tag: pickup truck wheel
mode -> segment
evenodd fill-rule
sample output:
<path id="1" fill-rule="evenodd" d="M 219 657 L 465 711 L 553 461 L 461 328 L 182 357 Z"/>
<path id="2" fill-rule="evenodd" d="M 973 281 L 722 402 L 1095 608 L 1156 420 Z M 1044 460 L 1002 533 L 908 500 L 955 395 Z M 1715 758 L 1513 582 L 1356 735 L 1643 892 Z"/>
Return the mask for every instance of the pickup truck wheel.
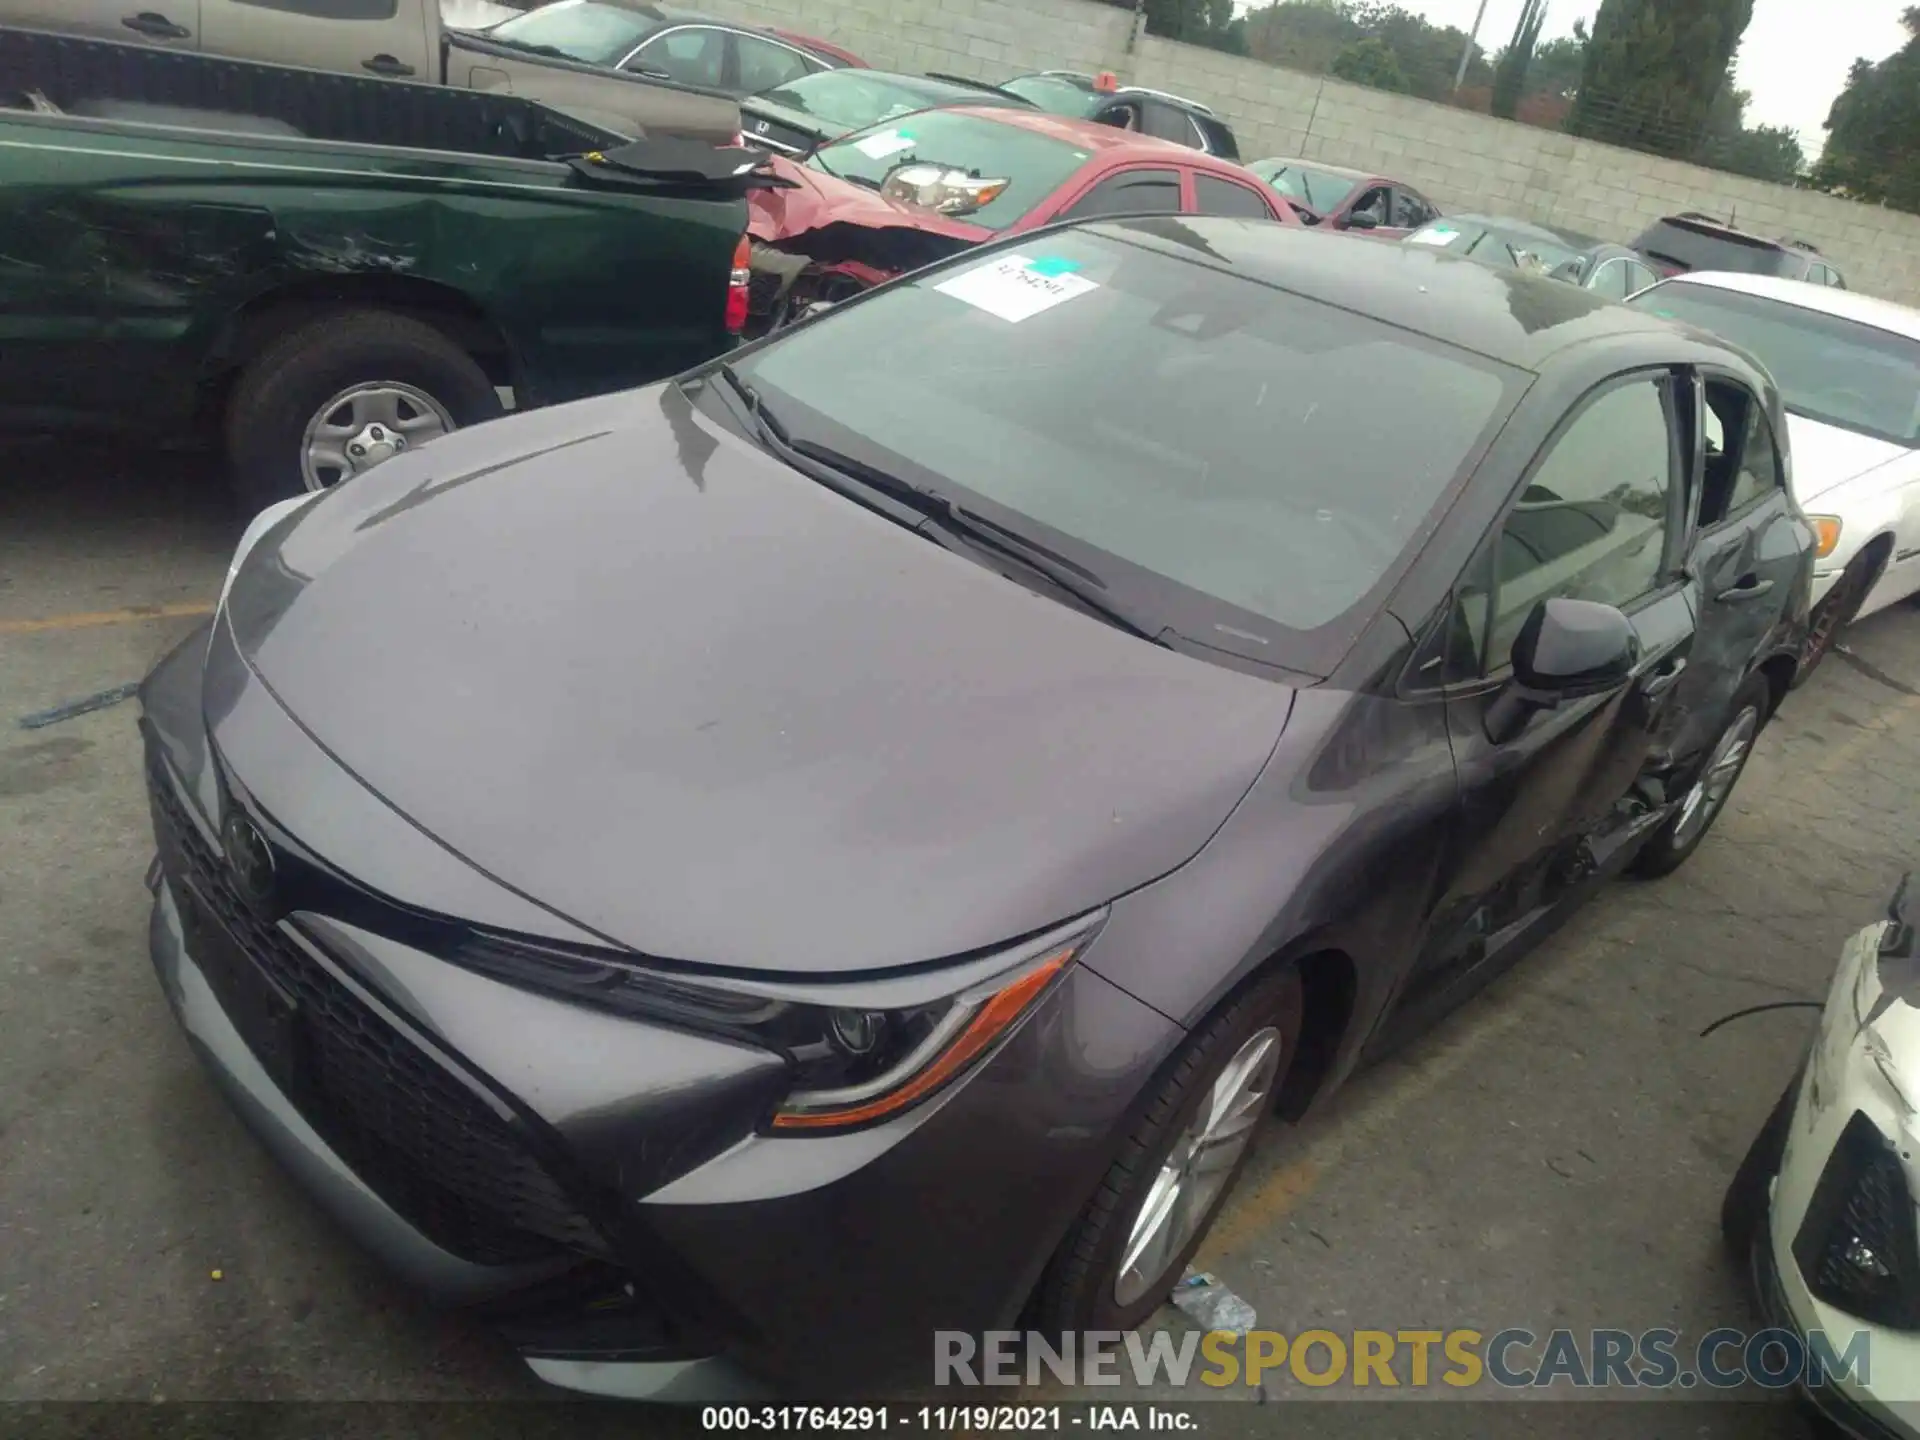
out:
<path id="1" fill-rule="evenodd" d="M 451 430 L 498 416 L 502 408 L 487 375 L 467 353 L 432 326 L 397 314 L 366 310 L 330 314 L 296 327 L 268 344 L 243 370 L 227 409 L 227 446 L 237 498 L 247 515 L 277 500 L 336 484 Z"/>

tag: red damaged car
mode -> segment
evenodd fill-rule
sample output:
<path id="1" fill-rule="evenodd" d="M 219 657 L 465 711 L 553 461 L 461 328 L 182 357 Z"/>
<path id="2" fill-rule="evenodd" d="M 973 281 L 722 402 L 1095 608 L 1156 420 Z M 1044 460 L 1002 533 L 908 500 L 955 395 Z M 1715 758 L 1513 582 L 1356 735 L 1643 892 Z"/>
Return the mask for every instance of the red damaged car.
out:
<path id="1" fill-rule="evenodd" d="M 1098 123 L 1021 110 L 967 106 L 924 110 L 897 116 L 820 148 L 802 163 L 772 156 L 770 166 L 789 184 L 750 196 L 753 247 L 752 330 L 774 329 L 818 301 L 835 301 L 969 246 L 1064 219 L 1139 213 L 1209 214 L 1301 223 L 1287 202 L 1242 168 L 1194 149 Z"/>

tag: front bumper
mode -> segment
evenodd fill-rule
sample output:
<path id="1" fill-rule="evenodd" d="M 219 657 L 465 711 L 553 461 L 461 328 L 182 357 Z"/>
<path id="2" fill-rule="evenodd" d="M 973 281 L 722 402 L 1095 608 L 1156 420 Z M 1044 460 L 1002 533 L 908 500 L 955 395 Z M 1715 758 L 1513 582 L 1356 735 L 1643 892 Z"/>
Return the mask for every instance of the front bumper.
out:
<path id="1" fill-rule="evenodd" d="M 1757 1306 L 1768 1324 L 1791 1330 L 1803 1340 L 1818 1332 L 1838 1354 L 1859 1332 L 1867 1332 L 1869 1364 L 1863 1373 L 1836 1375 L 1801 1390 L 1809 1402 L 1846 1432 L 1859 1437 L 1920 1437 L 1920 1333 L 1871 1323 L 1815 1296 L 1794 1249 L 1824 1174 L 1850 1123 L 1862 1115 L 1895 1144 L 1905 1164 L 1916 1153 L 1914 1116 L 1896 1082 L 1885 1037 L 1891 1012 L 1882 1011 L 1872 1024 L 1864 1022 L 1880 992 L 1876 969 L 1884 926 L 1874 925 L 1854 935 L 1843 951 L 1788 1125 L 1779 1171 L 1772 1181 L 1765 1232 L 1753 1249 L 1752 1282 Z"/>
<path id="2" fill-rule="evenodd" d="M 293 824 L 297 796 L 327 813 L 308 834 L 338 836 L 343 812 L 365 827 L 384 823 L 349 777 L 322 768 L 311 743 L 258 687 L 223 673 L 207 703 L 213 742 L 197 729 L 201 663 L 190 645 L 163 663 L 143 693 L 156 838 L 151 950 L 164 991 L 209 1072 L 263 1142 L 361 1244 L 434 1299 L 480 1308 L 545 1380 L 592 1394 L 691 1401 L 738 1399 L 765 1384 L 817 1392 L 925 1379 L 935 1331 L 1011 1327 L 1059 1237 L 1103 1175 L 1135 1096 L 1180 1036 L 1177 1025 L 1077 965 L 983 1064 L 946 1094 L 892 1123 L 841 1136 L 771 1138 L 736 1120 L 771 1062 L 766 1053 L 566 1003 L 448 963 L 360 914 L 346 918 L 317 902 L 269 923 L 239 900 L 209 816 L 224 804 L 215 756 L 247 778 L 298 773 L 259 818 Z M 260 969 L 294 1015 L 263 1018 L 229 978 L 236 962 Z M 405 837 L 368 833 L 362 855 L 399 856 Z"/>

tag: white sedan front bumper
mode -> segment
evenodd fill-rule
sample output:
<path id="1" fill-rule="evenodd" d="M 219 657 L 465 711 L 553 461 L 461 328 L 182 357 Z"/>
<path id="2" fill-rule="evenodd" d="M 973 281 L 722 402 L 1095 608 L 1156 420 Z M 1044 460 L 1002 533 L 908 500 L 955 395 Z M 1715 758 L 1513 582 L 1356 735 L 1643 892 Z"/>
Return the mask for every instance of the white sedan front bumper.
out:
<path id="1" fill-rule="evenodd" d="M 1920 1232 L 1912 1197 L 1920 1191 L 1920 1119 L 1902 1061 L 1920 1078 L 1920 1012 L 1882 986 L 1882 941 L 1895 926 L 1883 921 L 1856 934 L 1844 949 L 1798 1091 L 1770 1201 L 1767 1234 L 1754 1255 L 1757 1296 L 1769 1321 L 1794 1331 L 1814 1350 L 1817 1337 L 1839 1356 L 1865 1331 L 1862 1364 L 1808 1389 L 1809 1400 L 1854 1435 L 1920 1437 L 1920 1328 L 1897 1328 L 1858 1316 L 1815 1293 L 1814 1275 L 1834 1273 L 1829 1255 L 1843 1254 L 1872 1274 L 1891 1273 L 1915 1288 L 1910 1307 L 1920 1314 Z"/>

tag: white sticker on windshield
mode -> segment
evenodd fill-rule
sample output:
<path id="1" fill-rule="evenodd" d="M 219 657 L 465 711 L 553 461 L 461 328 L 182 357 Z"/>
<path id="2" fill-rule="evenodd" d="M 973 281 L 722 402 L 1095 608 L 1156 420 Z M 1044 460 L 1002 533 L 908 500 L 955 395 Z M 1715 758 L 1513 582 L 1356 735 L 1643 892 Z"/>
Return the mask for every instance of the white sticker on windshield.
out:
<path id="1" fill-rule="evenodd" d="M 935 286 L 936 290 L 1014 324 L 1100 287 L 1076 273 L 1077 263 L 1054 257 L 1034 258 L 1016 254 L 1000 257 Z"/>
<path id="2" fill-rule="evenodd" d="M 1447 246 L 1459 237 L 1460 231 L 1448 227 L 1438 226 L 1416 233 L 1408 238 L 1414 243 L 1437 246 Z"/>
<path id="3" fill-rule="evenodd" d="M 872 159 L 881 160 L 911 148 L 915 142 L 912 136 L 898 130 L 888 130 L 869 135 L 855 142 L 853 147 Z"/>

